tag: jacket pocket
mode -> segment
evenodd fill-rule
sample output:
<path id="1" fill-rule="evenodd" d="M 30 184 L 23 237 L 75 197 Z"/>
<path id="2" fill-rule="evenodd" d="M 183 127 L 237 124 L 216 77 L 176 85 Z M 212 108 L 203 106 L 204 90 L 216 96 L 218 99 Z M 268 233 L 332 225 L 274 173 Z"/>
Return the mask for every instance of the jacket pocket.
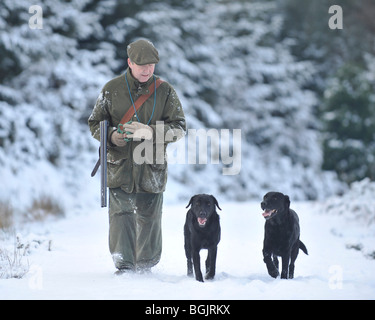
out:
<path id="1" fill-rule="evenodd" d="M 164 164 L 148 164 L 144 165 L 143 176 L 140 182 L 140 187 L 146 192 L 155 193 L 159 193 L 164 192 L 167 180 L 167 163 Z"/>
<path id="2" fill-rule="evenodd" d="M 123 185 L 131 185 L 131 179 L 132 179 L 130 170 L 127 170 L 127 159 L 120 159 L 120 160 L 113 161 L 115 160 L 107 161 L 107 184 L 109 188 L 115 188 L 119 187 Z"/>

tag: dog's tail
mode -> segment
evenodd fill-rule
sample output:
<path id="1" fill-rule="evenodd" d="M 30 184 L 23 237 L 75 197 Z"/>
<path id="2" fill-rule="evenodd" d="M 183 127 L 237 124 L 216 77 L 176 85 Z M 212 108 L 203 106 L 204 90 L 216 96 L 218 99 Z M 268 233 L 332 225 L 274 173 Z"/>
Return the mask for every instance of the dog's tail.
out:
<path id="1" fill-rule="evenodd" d="M 299 247 L 307 256 L 308 254 L 308 252 L 306 247 L 303 242 L 299 240 Z"/>

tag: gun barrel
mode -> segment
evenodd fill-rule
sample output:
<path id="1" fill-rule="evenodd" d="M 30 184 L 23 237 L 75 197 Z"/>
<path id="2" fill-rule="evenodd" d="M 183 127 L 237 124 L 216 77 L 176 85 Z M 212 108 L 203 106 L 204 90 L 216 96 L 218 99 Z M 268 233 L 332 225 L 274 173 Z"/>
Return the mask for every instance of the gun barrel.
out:
<path id="1" fill-rule="evenodd" d="M 104 120 L 100 122 L 100 156 L 101 178 L 101 207 L 107 207 L 107 135 L 108 121 Z"/>

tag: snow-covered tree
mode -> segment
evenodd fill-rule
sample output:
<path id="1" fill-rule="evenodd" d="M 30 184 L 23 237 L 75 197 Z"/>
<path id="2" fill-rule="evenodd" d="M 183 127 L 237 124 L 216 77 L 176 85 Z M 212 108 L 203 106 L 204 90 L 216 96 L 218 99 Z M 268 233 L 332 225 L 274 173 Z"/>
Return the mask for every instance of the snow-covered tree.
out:
<path id="1" fill-rule="evenodd" d="M 93 105 L 101 87 L 108 77 L 112 76 L 111 69 L 117 62 L 113 59 L 114 49 L 109 43 L 98 43 L 91 49 L 84 46 L 85 40 L 103 34 L 98 12 L 84 10 L 89 1 L 39 1 L 43 11 L 43 29 L 33 29 L 29 27 L 29 19 L 33 16 L 29 12 L 32 1 L 24 0 L 15 2 L 6 0 L 0 3 L 0 49 L 2 53 L 0 65 L 1 82 L 0 89 L 0 155 L 1 175 L 4 179 L 1 188 L 1 197 L 9 200 L 16 206 L 27 206 L 31 199 L 42 194 L 53 193 L 57 199 L 62 190 L 75 194 L 85 180 L 81 171 L 94 156 L 93 144 L 87 132 L 87 123 L 88 111 Z"/>
<path id="2" fill-rule="evenodd" d="M 189 129 L 240 129 L 242 150 L 240 175 L 222 176 L 222 170 L 227 164 L 189 165 L 171 165 L 169 177 L 175 187 L 170 198 L 187 197 L 196 192 L 214 193 L 228 199 L 245 200 L 259 198 L 270 189 L 281 190 L 296 199 L 313 199 L 325 196 L 337 190 L 335 176 L 321 171 L 322 157 L 318 125 L 314 111 L 318 102 L 315 93 L 311 91 L 316 65 L 306 60 L 298 61 L 291 54 L 292 39 L 282 40 L 281 34 L 284 18 L 274 1 L 184 1 L 83 0 L 71 1 L 55 0 L 38 2 L 43 10 L 43 29 L 31 29 L 29 25 L 31 0 L 3 0 L 0 5 L 0 173 L 4 180 L 0 190 L 1 198 L 11 198 L 16 205 L 26 206 L 39 194 L 51 193 L 57 198 L 69 193 L 74 204 L 83 204 L 84 195 L 93 193 L 98 180 L 90 180 L 89 174 L 97 156 L 97 142 L 91 138 L 87 125 L 87 120 L 102 86 L 113 77 L 126 69 L 126 45 L 139 37 L 149 38 L 158 48 L 161 59 L 155 71 L 175 87 L 183 104 Z"/>
<path id="3" fill-rule="evenodd" d="M 327 133 L 324 142 L 324 153 L 325 155 L 324 168 L 328 170 L 334 170 L 338 172 L 341 179 L 349 183 L 368 177 L 375 180 L 375 170 L 374 166 L 375 154 L 375 97 L 373 92 L 374 82 L 365 76 L 366 72 L 357 66 L 347 65 L 339 70 L 337 77 L 331 81 L 331 85 L 327 88 L 326 93 L 324 111 L 325 129 Z"/>
<path id="4" fill-rule="evenodd" d="M 190 10 L 168 6 L 153 5 L 151 14 L 147 11 L 138 13 L 135 17 L 160 49 L 162 59 L 157 67 L 158 71 L 176 86 L 183 99 L 189 126 L 195 128 L 219 128 L 242 129 L 242 169 L 239 175 L 231 177 L 220 176 L 221 169 L 213 166 L 193 167 L 189 170 L 171 171 L 170 175 L 181 181 L 190 188 L 194 187 L 203 192 L 209 180 L 212 189 L 238 199 L 258 198 L 269 189 L 283 190 L 298 199 L 324 197 L 335 189 L 329 182 L 332 178 L 321 172 L 322 156 L 318 130 L 319 124 L 313 112 L 318 102 L 315 93 L 307 89 L 311 84 L 315 71 L 314 65 L 307 61 L 297 62 L 290 53 L 289 41 L 279 41 L 283 20 L 274 2 L 233 2 L 199 1 L 191 5 Z"/>

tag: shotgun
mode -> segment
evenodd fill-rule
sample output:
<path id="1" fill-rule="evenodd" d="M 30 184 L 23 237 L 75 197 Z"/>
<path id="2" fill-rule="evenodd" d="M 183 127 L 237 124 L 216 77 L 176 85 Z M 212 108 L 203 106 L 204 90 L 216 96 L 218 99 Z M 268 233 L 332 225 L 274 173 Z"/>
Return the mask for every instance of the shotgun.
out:
<path id="1" fill-rule="evenodd" d="M 107 205 L 107 137 L 108 121 L 104 120 L 100 122 L 100 139 L 99 158 L 91 174 L 92 178 L 95 175 L 99 167 L 100 165 L 101 167 L 101 190 L 100 188 L 101 196 L 101 207 L 106 207 Z"/>

